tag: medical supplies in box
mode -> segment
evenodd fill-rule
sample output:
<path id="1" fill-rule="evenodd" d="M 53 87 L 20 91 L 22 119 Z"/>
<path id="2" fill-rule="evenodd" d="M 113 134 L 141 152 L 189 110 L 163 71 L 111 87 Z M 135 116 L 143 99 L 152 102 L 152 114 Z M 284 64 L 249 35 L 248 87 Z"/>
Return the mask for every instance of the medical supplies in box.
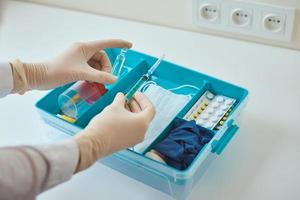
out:
<path id="1" fill-rule="evenodd" d="M 225 148 L 239 128 L 236 120 L 246 103 L 248 94 L 247 90 L 242 88 L 206 75 L 166 61 L 162 61 L 153 74 L 139 89 L 147 95 L 157 109 L 156 115 L 150 125 L 143 142 L 131 148 L 116 153 L 98 161 L 124 174 L 172 196 L 176 199 L 185 199 L 210 164 Z M 58 134 L 73 136 L 85 127 L 91 119 L 112 102 L 117 92 L 127 93 L 150 68 L 158 59 L 133 50 L 123 51 L 118 49 L 105 49 L 110 59 L 113 64 L 121 51 L 122 56 L 126 56 L 124 66 L 118 66 L 118 79 L 115 84 L 106 86 L 93 102 L 88 104 L 76 118 L 63 112 L 57 98 L 72 88 L 73 83 L 54 89 L 38 101 L 36 106 L 45 122 L 56 129 Z M 73 103 L 65 105 L 76 105 L 74 98 L 70 98 Z"/>

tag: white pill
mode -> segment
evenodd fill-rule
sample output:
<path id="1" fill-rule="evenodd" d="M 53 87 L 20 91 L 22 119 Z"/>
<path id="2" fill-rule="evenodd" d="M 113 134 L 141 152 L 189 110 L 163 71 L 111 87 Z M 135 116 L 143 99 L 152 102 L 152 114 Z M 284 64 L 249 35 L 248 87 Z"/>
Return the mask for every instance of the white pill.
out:
<path id="1" fill-rule="evenodd" d="M 228 106 L 226 105 L 222 105 L 221 108 L 221 110 L 226 111 L 228 108 Z"/>
<path id="2" fill-rule="evenodd" d="M 225 102 L 226 105 L 231 105 L 233 102 L 233 100 L 231 99 L 227 99 Z"/>
<path id="3" fill-rule="evenodd" d="M 210 117 L 209 116 L 207 113 L 204 113 L 200 115 L 200 118 L 206 120 Z"/>
<path id="4" fill-rule="evenodd" d="M 216 99 L 217 102 L 222 103 L 224 100 L 224 98 L 220 96 L 219 95 Z"/>
<path id="5" fill-rule="evenodd" d="M 216 112 L 216 114 L 219 118 L 220 117 L 224 115 L 224 111 L 220 110 Z"/>
<path id="6" fill-rule="evenodd" d="M 209 114 L 210 114 L 214 113 L 215 109 L 211 107 L 207 108 L 206 112 Z"/>
<path id="7" fill-rule="evenodd" d="M 214 123 L 218 122 L 220 118 L 221 117 L 213 116 L 210 120 Z"/>
<path id="8" fill-rule="evenodd" d="M 220 105 L 219 104 L 218 102 L 213 102 L 211 105 L 211 107 L 216 108 Z"/>
<path id="9" fill-rule="evenodd" d="M 200 119 L 196 121 L 196 124 L 201 125 L 202 125 L 206 122 L 202 119 Z"/>
<path id="10" fill-rule="evenodd" d="M 214 98 L 214 95 L 211 93 L 207 93 L 206 97 L 211 100 L 212 99 Z"/>
<path id="11" fill-rule="evenodd" d="M 209 129 L 212 128 L 214 124 L 212 122 L 208 122 L 204 124 L 204 128 L 205 127 Z"/>

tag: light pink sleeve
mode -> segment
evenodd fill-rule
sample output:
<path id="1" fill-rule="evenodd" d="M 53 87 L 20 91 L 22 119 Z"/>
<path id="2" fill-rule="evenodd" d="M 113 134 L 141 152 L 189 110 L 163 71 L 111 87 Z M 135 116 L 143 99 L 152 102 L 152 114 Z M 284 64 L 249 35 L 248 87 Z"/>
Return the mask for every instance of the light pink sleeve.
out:
<path id="1" fill-rule="evenodd" d="M 0 148 L 0 200 L 15 200 L 19 199 L 26 200 L 34 200 L 38 194 L 54 186 L 70 179 L 74 172 L 79 158 L 79 150 L 77 144 L 71 140 L 65 142 L 40 146 L 23 146 Z"/>

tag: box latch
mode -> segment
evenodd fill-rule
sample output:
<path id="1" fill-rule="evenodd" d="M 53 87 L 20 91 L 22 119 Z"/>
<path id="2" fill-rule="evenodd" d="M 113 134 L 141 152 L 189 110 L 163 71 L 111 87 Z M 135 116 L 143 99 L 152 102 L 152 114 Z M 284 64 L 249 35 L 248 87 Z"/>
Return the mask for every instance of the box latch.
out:
<path id="1" fill-rule="evenodd" d="M 219 140 L 217 140 L 213 141 L 211 145 L 212 147 L 212 153 L 215 153 L 219 155 L 221 154 L 227 145 L 231 140 L 237 131 L 238 131 L 239 127 L 236 125 L 231 125 Z"/>

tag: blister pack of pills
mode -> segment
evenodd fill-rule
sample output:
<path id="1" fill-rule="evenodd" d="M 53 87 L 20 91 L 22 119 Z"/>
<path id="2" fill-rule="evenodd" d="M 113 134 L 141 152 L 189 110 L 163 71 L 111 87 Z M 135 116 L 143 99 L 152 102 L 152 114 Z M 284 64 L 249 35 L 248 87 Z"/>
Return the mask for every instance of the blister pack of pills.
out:
<path id="1" fill-rule="evenodd" d="M 223 125 L 226 120 L 229 113 L 236 100 L 222 95 L 215 95 L 209 91 L 206 91 L 199 99 L 195 104 L 188 112 L 185 116 L 184 119 L 189 120 L 195 120 L 197 124 L 209 129 L 214 130 L 212 129 L 218 128 L 218 129 Z"/>
<path id="2" fill-rule="evenodd" d="M 189 120 L 196 120 L 199 116 L 206 108 L 213 99 L 215 96 L 214 94 L 209 91 L 206 91 L 199 99 L 194 105 L 187 113 L 184 117 L 184 119 Z"/>
<path id="3" fill-rule="evenodd" d="M 220 129 L 228 118 L 228 117 L 232 110 L 232 106 L 224 115 L 214 128 L 214 130 L 220 130 Z"/>

